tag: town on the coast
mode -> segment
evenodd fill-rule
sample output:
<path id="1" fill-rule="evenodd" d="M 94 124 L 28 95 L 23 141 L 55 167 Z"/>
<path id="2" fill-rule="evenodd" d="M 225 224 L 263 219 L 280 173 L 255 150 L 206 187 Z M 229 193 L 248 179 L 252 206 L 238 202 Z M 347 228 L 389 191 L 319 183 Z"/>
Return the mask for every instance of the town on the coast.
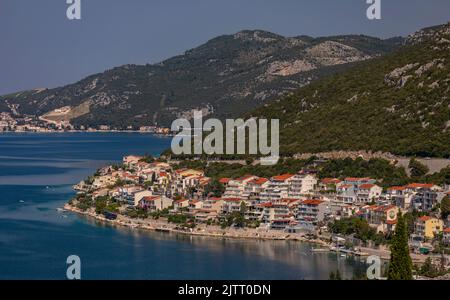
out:
<path id="1" fill-rule="evenodd" d="M 125 127 L 120 127 L 108 125 L 87 126 L 83 125 L 74 125 L 66 120 L 53 120 L 32 115 L 15 114 L 6 112 L 0 112 L 0 133 L 8 132 L 29 133 L 44 133 L 67 132 L 132 132 L 151 133 L 155 135 L 159 135 L 170 136 L 172 133 L 170 129 L 171 128 L 154 125 L 142 126 L 135 126 L 129 125 Z M 55 109 L 54 111 L 62 113 L 65 108 Z"/>
<path id="2" fill-rule="evenodd" d="M 250 174 L 234 178 L 216 176 L 209 178 L 201 168 L 189 167 L 189 163 L 145 156 L 130 155 L 123 157 L 122 163 L 101 168 L 92 176 L 76 185 L 77 194 L 64 208 L 124 226 L 199 235 L 226 237 L 311 241 L 323 246 L 315 251 L 334 251 L 349 255 L 363 256 L 378 255 L 385 260 L 390 258 L 389 244 L 396 227 L 399 214 L 405 220 L 409 236 L 408 244 L 413 262 L 424 264 L 437 276 L 447 274 L 450 267 L 450 185 L 414 182 L 399 186 L 382 186 L 383 178 L 355 177 L 331 178 L 320 178 L 317 169 L 304 167 L 296 172 L 263 177 Z"/>

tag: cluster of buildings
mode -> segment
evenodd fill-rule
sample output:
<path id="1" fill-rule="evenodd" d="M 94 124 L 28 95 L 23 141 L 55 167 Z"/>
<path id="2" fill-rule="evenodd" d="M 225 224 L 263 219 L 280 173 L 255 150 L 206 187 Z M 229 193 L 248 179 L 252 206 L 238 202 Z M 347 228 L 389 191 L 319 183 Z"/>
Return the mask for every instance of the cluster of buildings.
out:
<path id="1" fill-rule="evenodd" d="M 144 126 L 137 128 L 130 126 L 124 129 L 114 127 L 107 125 L 99 125 L 95 127 L 83 126 L 84 125 L 76 126 L 72 125 L 68 120 L 52 120 L 41 117 L 37 117 L 33 115 L 22 115 L 5 112 L 0 112 L 0 132 L 49 132 L 72 131 L 86 131 L 90 132 L 105 131 L 136 131 L 148 133 L 153 133 L 159 135 L 172 135 L 171 128 L 155 126 Z M 63 113 L 63 108 L 59 109 L 56 109 L 55 112 Z"/>
<path id="2" fill-rule="evenodd" d="M 146 209 L 152 211 L 167 209 L 173 214 L 188 214 L 200 223 L 217 221 L 230 213 L 240 212 L 247 222 L 267 228 L 292 232 L 305 231 L 313 231 L 325 226 L 328 222 L 342 218 L 357 217 L 365 219 L 377 232 L 390 233 L 395 229 L 398 212 L 418 211 L 423 217 L 417 219 L 414 230 L 416 235 L 424 239 L 432 239 L 438 234 L 444 234 L 444 241 L 449 241 L 449 221 L 440 220 L 436 207 L 444 197 L 450 195 L 449 187 L 442 187 L 431 184 L 414 183 L 409 185 L 392 187 L 385 190 L 377 184 L 377 180 L 370 178 L 347 178 L 343 179 L 331 178 L 318 179 L 315 172 L 310 170 L 302 170 L 294 174 L 283 174 L 269 178 L 248 175 L 238 178 L 222 178 L 218 181 L 223 185 L 224 191 L 220 198 L 207 193 L 206 187 L 213 181 L 200 170 L 182 168 L 178 169 L 165 162 L 147 162 L 139 156 L 125 156 L 123 160 L 123 166 L 119 168 L 110 166 L 101 169 L 90 183 L 82 182 L 77 188 L 91 193 L 93 198 L 107 195 L 115 198 L 129 207 Z"/>

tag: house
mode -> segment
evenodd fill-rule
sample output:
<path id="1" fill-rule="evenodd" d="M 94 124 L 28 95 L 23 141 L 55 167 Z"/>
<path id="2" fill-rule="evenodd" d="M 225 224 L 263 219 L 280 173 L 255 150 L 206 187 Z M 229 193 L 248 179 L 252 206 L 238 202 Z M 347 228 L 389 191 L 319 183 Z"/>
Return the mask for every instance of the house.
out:
<path id="1" fill-rule="evenodd" d="M 381 224 L 389 222 L 392 223 L 396 221 L 399 211 L 400 211 L 398 207 L 394 205 L 380 205 L 373 210 L 372 213 L 369 224 L 370 223 L 375 224 Z"/>
<path id="2" fill-rule="evenodd" d="M 307 173 L 300 171 L 300 172 L 291 177 L 289 181 L 289 187 L 288 196 L 291 198 L 298 198 L 302 196 L 305 196 L 313 192 L 315 187 L 317 184 L 317 179 L 315 175 Z"/>
<path id="3" fill-rule="evenodd" d="M 124 165 L 131 166 L 135 165 L 143 158 L 142 156 L 132 155 L 127 155 L 129 156 L 124 156 L 122 160 Z"/>
<path id="4" fill-rule="evenodd" d="M 328 203 L 322 200 L 308 199 L 309 200 L 304 200 L 300 202 L 297 208 L 295 219 L 301 223 L 308 223 L 314 225 L 316 225 L 321 222 L 324 221 L 327 216 L 330 212 L 329 208 Z"/>
<path id="5" fill-rule="evenodd" d="M 132 184 L 126 184 L 126 185 L 118 187 L 118 192 L 116 196 L 115 197 L 118 201 L 126 203 L 130 205 L 136 206 L 135 201 L 135 195 L 136 193 L 144 190 L 143 186 Z"/>
<path id="6" fill-rule="evenodd" d="M 375 181 L 374 179 L 366 178 L 352 178 L 348 177 L 350 178 L 346 178 L 342 184 L 337 185 L 336 190 L 336 198 L 337 202 L 345 204 L 358 204 L 362 205 L 379 199 L 382 193 L 382 188 L 374 183 Z"/>
<path id="7" fill-rule="evenodd" d="M 199 170 L 183 168 L 175 171 L 174 174 L 174 178 L 171 179 L 171 190 L 172 194 L 185 195 L 190 187 L 195 187 L 198 182 L 199 182 L 199 178 L 204 176 L 204 172 Z"/>
<path id="8" fill-rule="evenodd" d="M 244 185 L 244 190 L 242 194 L 242 198 L 251 199 L 259 199 L 260 195 L 265 189 L 268 185 L 269 180 L 265 178 L 259 178 L 248 181 L 246 185 Z"/>
<path id="9" fill-rule="evenodd" d="M 92 199 L 96 200 L 94 199 L 101 197 L 108 196 L 109 190 L 110 189 L 104 188 L 100 189 L 99 189 L 92 192 Z"/>
<path id="10" fill-rule="evenodd" d="M 407 187 L 403 186 L 395 186 L 387 189 L 387 196 L 390 201 L 401 209 L 406 210 L 410 209 L 414 193 L 410 191 Z"/>
<path id="11" fill-rule="evenodd" d="M 223 186 L 224 184 L 225 189 L 227 187 L 228 183 L 231 179 L 232 178 L 222 178 L 220 179 L 219 180 L 219 184 L 220 182 Z"/>
<path id="12" fill-rule="evenodd" d="M 415 222 L 414 227 L 415 234 L 419 235 L 420 236 L 431 239 L 435 237 L 435 235 L 443 231 L 443 221 L 434 217 L 426 216 L 422 216 Z"/>
<path id="13" fill-rule="evenodd" d="M 150 211 L 160 211 L 164 209 L 166 209 L 172 206 L 173 202 L 173 200 L 164 196 L 157 195 L 159 196 L 145 196 L 140 200 L 139 205 L 142 208 L 146 209 Z"/>
<path id="14" fill-rule="evenodd" d="M 103 188 L 107 188 L 105 187 L 111 186 L 115 184 L 117 180 L 114 176 L 110 175 L 102 175 L 104 176 L 99 176 L 95 177 L 94 182 L 93 180 L 92 186 L 94 189 Z"/>
<path id="15" fill-rule="evenodd" d="M 330 192 L 335 192 L 337 187 L 342 181 L 336 178 L 325 178 L 319 181 L 318 188 L 319 191 Z"/>
<path id="16" fill-rule="evenodd" d="M 216 197 L 212 197 L 205 199 L 203 202 L 203 206 L 202 206 L 204 209 L 216 211 L 217 213 L 221 213 L 223 211 L 225 202 L 222 198 Z"/>
<path id="17" fill-rule="evenodd" d="M 369 183 L 365 183 L 365 184 L 358 185 L 356 191 L 356 199 L 358 203 L 368 203 L 377 200 L 380 196 L 382 192 L 383 189 L 379 186 L 374 184 Z"/>
<path id="18" fill-rule="evenodd" d="M 430 184 L 417 183 L 413 183 L 406 186 L 407 190 L 414 194 L 412 200 L 412 206 L 417 210 L 423 212 L 428 212 L 432 210 L 434 206 L 438 203 L 444 198 L 445 194 L 440 191 L 440 187 Z"/>
<path id="19" fill-rule="evenodd" d="M 342 205 L 340 211 L 339 210 L 339 215 L 343 217 L 350 217 L 354 215 L 358 212 L 359 212 L 360 208 L 359 206 L 346 204 L 347 205 Z"/>
<path id="20" fill-rule="evenodd" d="M 442 240 L 444 244 L 449 245 L 450 245 L 450 227 L 448 227 L 443 230 L 443 240 Z"/>
<path id="21" fill-rule="evenodd" d="M 133 193 L 133 200 L 134 206 L 139 206 L 139 205 L 141 201 L 144 197 L 153 196 L 153 192 L 149 190 L 144 190 L 140 191 Z"/>
<path id="22" fill-rule="evenodd" d="M 193 216 L 195 213 L 195 212 L 203 207 L 203 202 L 199 200 L 190 200 L 189 202 L 189 206 L 188 207 L 189 211 Z"/>
<path id="23" fill-rule="evenodd" d="M 227 198 L 223 197 L 222 200 L 223 201 L 222 212 L 225 214 L 235 212 L 240 212 L 243 202 L 246 206 L 247 205 L 244 199 L 238 198 Z"/>
<path id="24" fill-rule="evenodd" d="M 284 198 L 289 198 L 289 191 L 291 182 L 294 178 L 294 174 L 282 174 L 284 175 L 275 176 L 271 177 L 267 185 L 263 192 L 261 192 L 260 197 L 261 201 L 278 201 Z"/>
<path id="25" fill-rule="evenodd" d="M 214 220 L 218 218 L 218 214 L 216 210 L 210 209 L 200 209 L 195 212 L 195 221 L 198 223 L 206 223 L 206 222 Z"/>
<path id="26" fill-rule="evenodd" d="M 174 208 L 174 210 L 178 211 L 182 209 L 187 209 L 189 206 L 189 200 L 187 199 L 180 199 L 173 202 Z"/>
<path id="27" fill-rule="evenodd" d="M 244 195 L 245 187 L 249 182 L 259 178 L 256 176 L 251 175 L 247 175 L 236 179 L 232 179 L 228 181 L 225 191 L 223 195 L 224 198 L 244 198 Z"/>
<path id="28" fill-rule="evenodd" d="M 337 185 L 336 192 L 337 193 L 336 198 L 335 198 L 337 202 L 345 204 L 352 204 L 357 202 L 356 188 L 355 185 L 351 184 L 342 184 L 338 186 Z"/>
<path id="29" fill-rule="evenodd" d="M 260 221 L 260 223 L 263 219 L 264 207 L 265 204 L 259 204 L 258 202 L 254 201 L 250 203 L 250 204 L 247 208 L 244 214 L 245 219 L 246 219 L 250 221 Z"/>
<path id="30" fill-rule="evenodd" d="M 345 178 L 343 183 L 353 185 L 355 188 L 363 184 L 375 184 L 376 182 L 376 180 L 371 178 L 366 177 L 362 178 L 354 177 L 348 177 L 346 178 Z"/>
<path id="31" fill-rule="evenodd" d="M 263 208 L 262 222 L 271 224 L 270 223 L 275 220 L 282 220 L 291 219 L 292 215 L 289 208 L 288 204 L 285 202 L 266 202 L 259 205 Z"/>

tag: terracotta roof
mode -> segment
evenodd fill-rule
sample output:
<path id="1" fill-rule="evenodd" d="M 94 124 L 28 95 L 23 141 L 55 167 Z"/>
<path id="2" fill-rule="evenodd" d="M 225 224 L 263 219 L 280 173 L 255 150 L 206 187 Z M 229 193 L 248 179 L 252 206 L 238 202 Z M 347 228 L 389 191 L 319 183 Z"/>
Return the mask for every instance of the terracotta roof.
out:
<path id="1" fill-rule="evenodd" d="M 344 185 L 339 186 L 340 190 L 342 188 L 349 188 L 354 186 L 350 184 L 346 184 Z"/>
<path id="2" fill-rule="evenodd" d="M 369 189 L 375 186 L 374 184 L 362 184 L 358 187 L 361 189 Z"/>
<path id="3" fill-rule="evenodd" d="M 424 222 L 433 218 L 429 216 L 423 216 L 418 218 L 419 220 Z"/>
<path id="4" fill-rule="evenodd" d="M 446 233 L 450 233 L 450 227 L 448 227 L 444 229 L 443 232 Z"/>
<path id="5" fill-rule="evenodd" d="M 302 201 L 302 204 L 311 205 L 318 205 L 324 202 L 325 201 L 319 200 L 306 200 Z"/>
<path id="6" fill-rule="evenodd" d="M 254 177 L 254 175 L 245 175 L 236 179 L 235 180 L 239 181 L 243 181 L 248 179 Z"/>
<path id="7" fill-rule="evenodd" d="M 185 199 L 180 199 L 173 202 L 177 203 L 181 203 L 189 200 Z"/>
<path id="8" fill-rule="evenodd" d="M 321 183 L 326 184 L 335 184 L 340 182 L 342 181 L 336 178 L 325 178 L 321 180 Z"/>
<path id="9" fill-rule="evenodd" d="M 395 190 L 399 191 L 404 190 L 407 188 L 404 186 L 394 186 L 387 189 L 390 190 Z"/>
<path id="10" fill-rule="evenodd" d="M 281 174 L 283 175 L 273 176 L 272 178 L 273 180 L 280 181 L 284 181 L 292 177 L 293 176 L 295 175 L 293 174 Z"/>
<path id="11" fill-rule="evenodd" d="M 377 208 L 375 209 L 378 211 L 386 211 L 396 207 L 395 205 L 383 205 L 385 206 L 380 206 Z"/>
<path id="12" fill-rule="evenodd" d="M 397 220 L 387 220 L 386 223 L 390 225 L 394 225 L 397 224 Z"/>
<path id="13" fill-rule="evenodd" d="M 228 183 L 231 179 L 229 178 L 222 178 L 218 181 L 223 184 L 224 184 Z"/>
<path id="14" fill-rule="evenodd" d="M 406 186 L 409 188 L 429 188 L 433 187 L 433 184 L 416 183 L 415 183 L 413 183 Z"/>
<path id="15" fill-rule="evenodd" d="M 352 177 L 348 177 L 344 179 L 346 180 L 344 181 L 357 182 L 364 181 L 368 181 L 372 179 L 367 177 L 363 178 Z"/>
<path id="16" fill-rule="evenodd" d="M 148 201 L 153 201 L 161 197 L 159 196 L 145 196 L 141 199 Z"/>
<path id="17" fill-rule="evenodd" d="M 268 181 L 268 179 L 264 178 L 259 178 L 252 181 L 252 183 L 254 183 L 258 185 L 261 185 Z"/>
<path id="18" fill-rule="evenodd" d="M 219 201 L 223 199 L 220 197 L 210 197 L 206 200 L 215 201 Z"/>

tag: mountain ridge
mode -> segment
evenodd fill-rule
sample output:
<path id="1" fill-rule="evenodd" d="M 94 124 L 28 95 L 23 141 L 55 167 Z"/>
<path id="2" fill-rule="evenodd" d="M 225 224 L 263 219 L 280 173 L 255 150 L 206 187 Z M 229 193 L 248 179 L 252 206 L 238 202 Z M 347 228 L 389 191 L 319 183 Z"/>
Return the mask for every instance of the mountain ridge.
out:
<path id="1" fill-rule="evenodd" d="M 287 37 L 261 30 L 243 30 L 231 35 L 223 35 L 216 37 L 197 47 L 156 64 L 137 65 L 129 64 L 113 68 L 84 78 L 75 83 L 52 89 L 26 91 L 15 93 L 0 97 L 0 110 L 14 113 L 35 115 L 56 120 L 69 120 L 72 124 L 89 126 L 110 125 L 119 128 L 157 124 L 167 125 L 174 119 L 180 117 L 190 118 L 193 109 L 200 109 L 207 115 L 221 117 L 235 117 L 255 107 L 276 99 L 326 75 L 338 72 L 358 62 L 380 56 L 392 51 L 404 43 L 402 38 L 386 39 L 386 40 L 360 35 L 347 35 L 315 38 L 306 36 Z"/>
<path id="2" fill-rule="evenodd" d="M 450 157 L 450 23 L 425 29 L 409 36 L 405 46 L 385 56 L 362 62 L 353 68 L 312 83 L 289 96 L 266 105 L 248 114 L 248 116 L 280 119 L 281 125 L 281 152 L 286 155 L 293 155 L 301 153 L 315 153 L 331 151 L 374 151 L 389 152 L 397 155 Z"/>

